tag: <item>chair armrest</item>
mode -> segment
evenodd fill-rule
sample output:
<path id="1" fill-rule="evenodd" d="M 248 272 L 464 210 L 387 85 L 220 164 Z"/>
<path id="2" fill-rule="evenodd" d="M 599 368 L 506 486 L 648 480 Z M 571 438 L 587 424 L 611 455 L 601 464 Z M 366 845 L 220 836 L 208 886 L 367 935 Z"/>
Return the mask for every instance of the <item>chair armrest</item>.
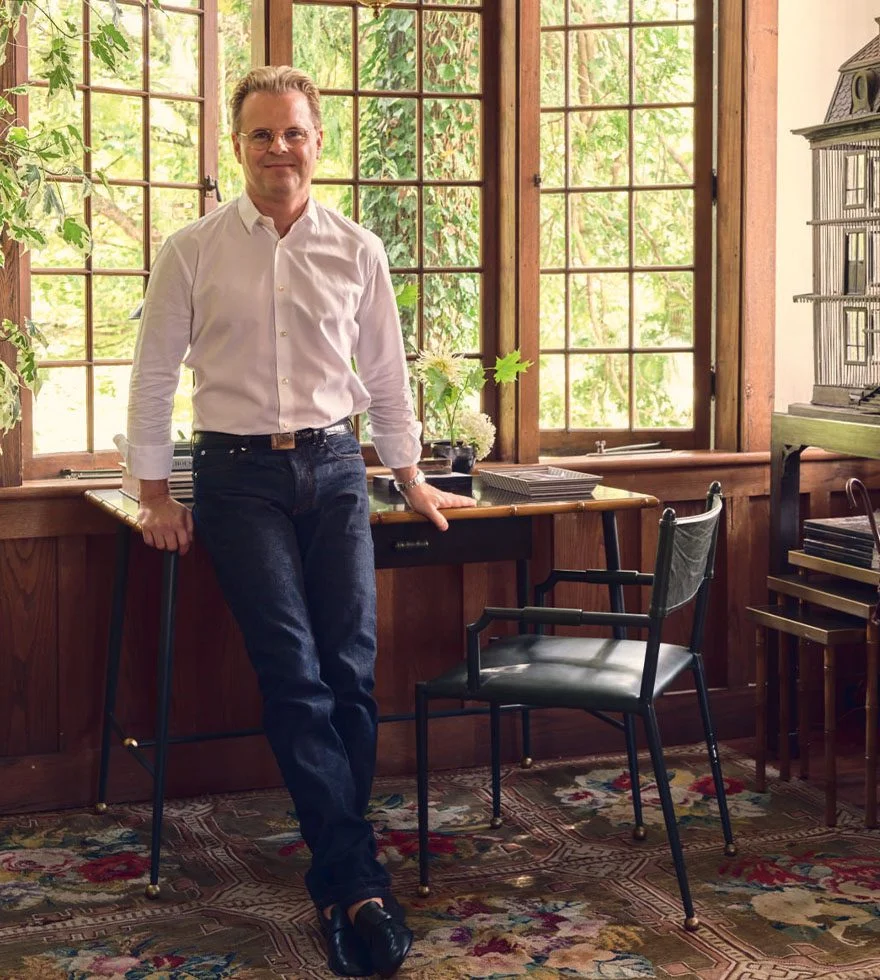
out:
<path id="1" fill-rule="evenodd" d="M 652 586 L 654 578 L 653 573 L 647 573 L 636 570 L 576 569 L 552 569 L 546 578 L 534 587 L 534 591 L 536 600 L 552 590 L 557 583 L 564 582 L 607 585 L 629 585 Z"/>

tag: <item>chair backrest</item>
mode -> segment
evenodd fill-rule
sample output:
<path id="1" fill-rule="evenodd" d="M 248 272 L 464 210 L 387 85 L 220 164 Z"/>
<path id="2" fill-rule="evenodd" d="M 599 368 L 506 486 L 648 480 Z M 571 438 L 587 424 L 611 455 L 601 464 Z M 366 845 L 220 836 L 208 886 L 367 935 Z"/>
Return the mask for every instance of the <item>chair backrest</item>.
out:
<path id="1" fill-rule="evenodd" d="M 690 644 L 691 651 L 700 652 L 709 596 L 709 582 L 713 576 L 716 547 L 722 509 L 721 485 L 716 481 L 709 487 L 706 510 L 698 515 L 678 519 L 673 509 L 667 508 L 661 517 L 653 586 L 649 611 L 650 625 L 642 687 L 643 698 L 653 692 L 663 622 L 670 613 L 684 606 L 696 598 Z"/>

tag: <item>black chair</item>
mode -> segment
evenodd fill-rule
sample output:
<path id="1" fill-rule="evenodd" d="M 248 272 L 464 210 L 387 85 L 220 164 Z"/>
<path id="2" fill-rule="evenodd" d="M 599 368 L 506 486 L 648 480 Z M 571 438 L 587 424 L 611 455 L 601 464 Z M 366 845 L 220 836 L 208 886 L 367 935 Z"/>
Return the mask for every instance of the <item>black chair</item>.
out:
<path id="1" fill-rule="evenodd" d="M 728 857 L 736 853 L 710 711 L 701 650 L 722 502 L 720 485 L 715 481 L 709 490 L 705 512 L 679 520 L 669 507 L 662 514 L 654 573 L 630 571 L 556 571 L 535 591 L 542 597 L 558 580 L 651 586 L 649 613 L 599 612 L 537 606 L 521 608 L 486 608 L 479 620 L 467 626 L 466 660 L 439 677 L 416 684 L 416 716 L 420 895 L 429 892 L 428 817 L 428 701 L 435 698 L 452 698 L 488 702 L 490 708 L 493 815 L 493 826 L 500 825 L 500 712 L 502 706 L 559 707 L 583 709 L 618 728 L 626 734 L 637 838 L 643 839 L 634 721 L 638 715 L 643 721 L 685 914 L 684 928 L 695 931 L 699 924 L 692 902 L 656 718 L 655 701 L 685 669 L 693 672 Z M 694 600 L 693 622 L 689 646 L 662 643 L 663 625 L 669 614 Z M 491 623 L 502 619 L 535 627 L 537 632 L 505 636 L 480 649 L 480 633 Z M 542 635 L 544 626 L 604 625 L 613 627 L 614 638 Z M 647 629 L 647 639 L 626 639 L 626 628 Z"/>

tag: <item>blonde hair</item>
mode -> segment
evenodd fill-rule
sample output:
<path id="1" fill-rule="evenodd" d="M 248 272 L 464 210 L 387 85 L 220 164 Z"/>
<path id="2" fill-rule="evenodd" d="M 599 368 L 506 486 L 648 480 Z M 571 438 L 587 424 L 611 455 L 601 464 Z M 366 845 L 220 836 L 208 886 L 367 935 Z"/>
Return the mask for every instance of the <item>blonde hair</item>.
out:
<path id="1" fill-rule="evenodd" d="M 312 117 L 317 129 L 321 129 L 322 121 L 319 90 L 309 75 L 302 70 L 288 66 L 264 66 L 250 70 L 237 84 L 230 99 L 230 105 L 234 131 L 240 131 L 242 106 L 246 97 L 253 92 L 265 92 L 280 94 L 291 91 L 298 91 L 303 93 L 308 101 Z"/>

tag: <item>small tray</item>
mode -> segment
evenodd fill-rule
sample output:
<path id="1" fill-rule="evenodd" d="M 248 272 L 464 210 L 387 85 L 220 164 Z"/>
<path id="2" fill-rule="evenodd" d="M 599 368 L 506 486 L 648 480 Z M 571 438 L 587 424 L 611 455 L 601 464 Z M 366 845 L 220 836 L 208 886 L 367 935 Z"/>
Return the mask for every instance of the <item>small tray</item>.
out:
<path id="1" fill-rule="evenodd" d="M 590 496 L 594 488 L 602 479 L 601 475 L 577 472 L 550 465 L 538 465 L 500 470 L 480 470 L 480 478 L 488 486 L 537 499 L 554 499 Z"/>

